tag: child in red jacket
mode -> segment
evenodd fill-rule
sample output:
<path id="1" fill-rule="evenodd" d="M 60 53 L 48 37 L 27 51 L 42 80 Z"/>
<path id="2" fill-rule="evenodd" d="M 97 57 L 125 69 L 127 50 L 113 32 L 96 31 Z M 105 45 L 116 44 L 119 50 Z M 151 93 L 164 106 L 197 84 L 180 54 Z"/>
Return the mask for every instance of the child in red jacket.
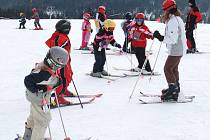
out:
<path id="1" fill-rule="evenodd" d="M 87 47 L 90 37 L 91 34 L 93 30 L 91 28 L 91 24 L 89 20 L 90 20 L 91 16 L 89 13 L 84 13 L 83 16 L 84 22 L 83 20 L 82 27 L 82 43 L 80 47 L 81 50 L 89 50 L 89 48 Z"/>
<path id="2" fill-rule="evenodd" d="M 134 23 L 130 23 L 132 24 L 130 28 L 129 35 L 130 40 L 131 38 L 131 47 L 135 48 L 134 49 L 135 54 L 139 64 L 137 68 L 131 69 L 134 71 L 140 72 L 144 63 L 144 62 L 146 58 L 145 54 L 145 50 L 147 43 L 147 38 L 149 39 L 153 39 L 153 34 L 144 23 L 144 21 L 145 17 L 143 13 L 137 13 L 135 16 Z M 149 61 L 147 60 L 145 68 L 146 69 L 141 72 L 145 73 L 151 73 L 151 67 Z"/>
<path id="3" fill-rule="evenodd" d="M 70 22 L 66 20 L 61 20 L 57 22 L 55 27 L 56 29 L 56 31 L 52 34 L 51 38 L 50 38 L 46 41 L 46 45 L 50 48 L 54 46 L 58 46 L 63 48 L 68 51 L 69 58 L 68 62 L 66 66 L 57 72 L 61 75 L 63 82 L 64 83 L 57 88 L 56 89 L 56 93 L 58 97 L 58 103 L 61 104 L 69 104 L 70 102 L 65 99 L 64 100 L 64 95 L 67 96 L 72 96 L 72 94 L 67 88 L 69 85 L 72 79 L 72 75 L 73 75 L 72 69 L 70 64 L 71 60 L 70 55 L 71 45 L 70 40 L 68 36 L 69 32 L 70 32 L 71 26 Z"/>

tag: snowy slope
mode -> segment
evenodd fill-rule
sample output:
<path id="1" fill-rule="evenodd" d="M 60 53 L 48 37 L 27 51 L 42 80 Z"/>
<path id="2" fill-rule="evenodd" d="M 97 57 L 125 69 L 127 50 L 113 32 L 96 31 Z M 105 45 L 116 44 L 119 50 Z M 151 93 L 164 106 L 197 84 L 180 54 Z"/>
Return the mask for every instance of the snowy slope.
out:
<path id="1" fill-rule="evenodd" d="M 127 78 L 122 78 L 110 83 L 106 80 L 93 78 L 84 74 L 91 71 L 94 61 L 93 55 L 82 55 L 80 51 L 73 50 L 73 48 L 79 48 L 81 41 L 81 20 L 71 20 L 72 25 L 72 29 L 69 36 L 72 44 L 72 51 L 71 55 L 74 74 L 73 78 L 78 90 L 79 94 L 93 94 L 101 91 L 104 95 L 92 104 L 86 105 L 81 110 L 80 106 L 68 107 L 61 109 L 67 133 L 73 140 L 80 140 L 89 136 L 99 140 L 209 140 L 210 136 L 210 95 L 209 91 L 210 79 L 210 53 L 185 55 L 181 61 L 180 68 L 180 80 L 182 92 L 187 95 L 196 95 L 194 102 L 186 104 L 165 104 L 147 105 L 139 104 L 137 97 L 139 91 L 150 93 L 156 93 L 160 94 L 160 90 L 166 87 L 166 83 L 163 71 L 164 62 L 167 56 L 165 45 L 162 46 L 155 70 L 161 73 L 161 76 L 153 77 L 150 82 L 148 77 L 140 78 L 133 96 L 130 103 L 128 99 L 134 87 L 137 77 Z M 10 140 L 14 138 L 17 133 L 23 134 L 24 128 L 24 124 L 29 113 L 29 104 L 25 97 L 25 90 L 23 82 L 24 77 L 28 74 L 36 62 L 42 61 L 48 49 L 44 43 L 53 33 L 55 24 L 58 20 L 41 20 L 41 24 L 45 30 L 41 31 L 29 30 L 28 29 L 22 30 L 15 29 L 18 25 L 18 20 L 0 20 L 0 45 L 1 49 L 0 62 L 1 69 L 0 74 L 1 79 L 0 86 L 1 95 L 0 102 L 0 140 Z M 209 40 L 210 32 L 210 25 L 199 24 L 196 33 L 196 40 L 199 50 L 203 52 L 210 52 L 210 44 Z M 131 59 L 137 65 L 135 56 L 126 55 L 118 56 L 109 55 L 107 58 L 108 71 L 112 73 L 123 73 L 113 69 L 113 66 L 119 67 L 130 68 L 131 65 L 128 59 Z M 51 110 L 53 119 L 51 125 L 52 134 L 54 140 L 62 140 L 64 136 L 59 117 L 58 110 Z M 120 28 L 121 21 L 117 21 L 117 27 L 114 33 L 116 41 L 122 44 L 124 40 L 123 32 Z M 160 24 L 155 22 L 145 22 L 152 31 L 159 30 L 162 34 L 164 30 L 164 24 Z M 156 39 L 152 49 L 154 54 L 149 57 L 152 66 L 153 66 L 160 44 Z M 26 27 L 33 28 L 33 20 L 27 21 Z M 152 41 L 149 39 L 147 49 L 151 46 Z M 91 37 L 91 41 L 93 40 L 95 31 Z M 74 91 L 72 84 L 69 88 Z M 45 136 L 50 136 L 47 132 Z M 92 24 L 93 29 L 95 24 Z"/>

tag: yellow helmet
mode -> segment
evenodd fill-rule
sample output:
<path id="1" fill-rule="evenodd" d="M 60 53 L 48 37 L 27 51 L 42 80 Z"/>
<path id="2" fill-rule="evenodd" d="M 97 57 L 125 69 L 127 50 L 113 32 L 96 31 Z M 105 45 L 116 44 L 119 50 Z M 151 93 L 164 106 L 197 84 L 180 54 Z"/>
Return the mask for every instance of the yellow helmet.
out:
<path id="1" fill-rule="evenodd" d="M 108 19 L 104 21 L 104 27 L 106 31 L 113 31 L 115 29 L 116 25 L 116 24 L 113 20 L 109 19 Z"/>

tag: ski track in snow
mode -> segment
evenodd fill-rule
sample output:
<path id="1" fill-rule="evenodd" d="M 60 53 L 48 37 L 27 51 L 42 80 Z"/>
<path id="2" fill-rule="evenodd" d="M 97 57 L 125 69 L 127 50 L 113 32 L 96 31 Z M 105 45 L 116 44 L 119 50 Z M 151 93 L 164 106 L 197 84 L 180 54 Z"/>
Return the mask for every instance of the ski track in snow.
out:
<path id="1" fill-rule="evenodd" d="M 79 48 L 81 41 L 81 28 L 82 20 L 70 20 L 72 24 L 72 29 L 69 35 L 72 46 L 71 58 L 74 75 L 73 77 L 79 93 L 89 93 L 102 92 L 103 96 L 96 99 L 93 104 L 85 105 L 83 110 L 80 106 L 65 107 L 61 109 L 67 133 L 73 140 L 78 140 L 90 137 L 94 140 L 209 140 L 210 136 L 210 95 L 209 91 L 210 79 L 210 53 L 185 55 L 182 59 L 179 67 L 181 88 L 182 92 L 187 95 L 195 95 L 196 97 L 192 103 L 182 104 L 169 104 L 143 105 L 139 103 L 136 96 L 140 90 L 146 93 L 159 93 L 166 85 L 163 68 L 167 55 L 165 45 L 162 46 L 155 70 L 161 73 L 161 76 L 152 77 L 150 82 L 148 77 L 140 77 L 135 91 L 129 103 L 128 98 L 138 77 L 121 78 L 115 81 L 108 82 L 106 79 L 98 79 L 84 75 L 91 70 L 94 62 L 94 55 L 82 55 L 80 51 L 73 50 L 73 48 Z M 31 30 L 21 30 L 15 29 L 19 24 L 18 20 L 0 20 L 0 35 L 1 39 L 0 44 L 1 48 L 0 63 L 1 67 L 0 74 L 1 79 L 0 86 L 1 95 L 0 102 L 0 140 L 9 140 L 14 139 L 16 133 L 23 134 L 24 128 L 24 124 L 29 114 L 29 104 L 25 97 L 25 90 L 23 82 L 24 77 L 29 74 L 35 63 L 42 61 L 45 56 L 48 49 L 44 43 L 51 35 L 54 31 L 55 23 L 59 20 L 44 20 L 39 21 L 45 30 L 41 31 Z M 209 40 L 210 32 L 210 25 L 206 24 L 199 24 L 196 33 L 197 50 L 204 52 L 210 52 L 210 44 Z M 108 71 L 119 75 L 120 71 L 113 70 L 113 66 L 120 67 L 130 68 L 131 64 L 128 60 L 131 56 L 128 54 L 127 58 L 125 55 L 117 56 L 111 55 L 107 56 Z M 60 121 L 58 109 L 51 110 L 52 115 L 51 128 L 53 139 L 58 140 L 64 139 L 64 135 Z M 116 41 L 122 45 L 124 40 L 123 33 L 120 26 L 121 20 L 116 20 L 117 24 L 114 34 Z M 164 31 L 164 24 L 146 21 L 146 24 L 152 31 L 159 30 L 162 35 Z M 153 54 L 149 58 L 152 67 L 153 66 L 160 44 L 156 39 L 152 50 Z M 93 40 L 95 33 L 94 22 L 91 20 L 93 31 L 89 44 Z M 26 28 L 33 28 L 33 19 L 26 23 Z M 133 63 L 137 65 L 136 57 L 132 54 L 132 59 Z M 153 41 L 148 40 L 148 49 Z M 74 91 L 73 85 L 70 85 L 69 89 Z M 50 137 L 47 130 L 46 136 Z"/>

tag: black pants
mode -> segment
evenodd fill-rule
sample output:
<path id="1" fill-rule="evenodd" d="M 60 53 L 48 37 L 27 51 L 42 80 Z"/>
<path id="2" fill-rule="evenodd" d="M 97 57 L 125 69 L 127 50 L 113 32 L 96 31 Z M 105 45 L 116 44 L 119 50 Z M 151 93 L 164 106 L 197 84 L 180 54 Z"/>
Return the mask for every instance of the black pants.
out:
<path id="1" fill-rule="evenodd" d="M 24 30 L 26 21 L 24 21 L 20 23 L 19 28 L 20 30 L 21 28 L 21 26 Z"/>
<path id="2" fill-rule="evenodd" d="M 34 25 L 37 29 L 37 25 L 40 29 L 41 27 L 41 26 L 39 22 L 40 21 L 34 21 Z"/>
<path id="3" fill-rule="evenodd" d="M 130 49 L 132 50 L 127 50 L 129 49 L 128 46 L 129 42 L 128 38 L 125 37 L 124 44 L 123 45 L 123 49 L 121 49 L 125 52 L 134 52 L 134 47 L 130 46 L 132 47 Z"/>
<path id="4" fill-rule="evenodd" d="M 94 45 L 93 44 L 94 52 L 95 62 L 93 67 L 93 71 L 94 73 L 97 72 L 102 72 L 103 71 L 106 60 L 106 57 L 105 50 L 103 47 L 102 49 Z"/>
<path id="5" fill-rule="evenodd" d="M 193 30 L 188 30 L 186 31 L 187 45 L 189 49 L 190 49 L 194 48 L 195 50 L 196 46 L 194 37 Z"/>
<path id="6" fill-rule="evenodd" d="M 139 64 L 138 66 L 141 70 L 142 69 L 144 62 L 146 58 L 145 53 L 145 48 L 137 47 L 133 47 L 135 50 L 135 54 Z M 146 71 L 151 72 L 151 67 L 149 61 L 150 60 L 147 60 L 145 68 Z"/>

